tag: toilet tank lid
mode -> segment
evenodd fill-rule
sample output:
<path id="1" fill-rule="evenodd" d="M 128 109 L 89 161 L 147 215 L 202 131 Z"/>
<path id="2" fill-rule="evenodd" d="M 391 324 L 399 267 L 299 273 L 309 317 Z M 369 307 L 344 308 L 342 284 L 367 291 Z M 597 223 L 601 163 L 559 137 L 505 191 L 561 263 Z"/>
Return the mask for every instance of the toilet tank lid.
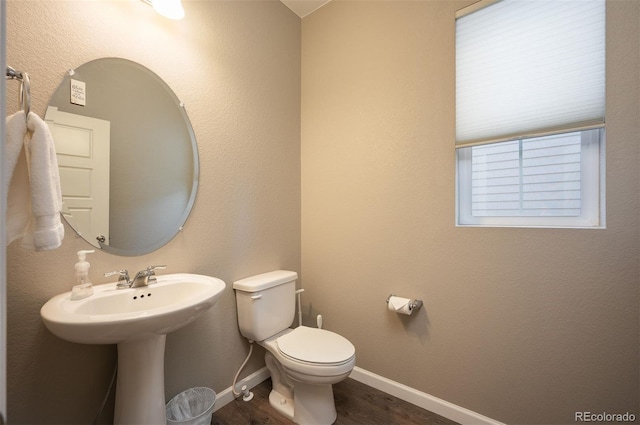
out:
<path id="1" fill-rule="evenodd" d="M 279 285 L 297 280 L 298 275 L 295 271 L 278 270 L 253 276 L 237 281 L 233 283 L 233 288 L 239 290 L 247 292 L 256 292 Z"/>

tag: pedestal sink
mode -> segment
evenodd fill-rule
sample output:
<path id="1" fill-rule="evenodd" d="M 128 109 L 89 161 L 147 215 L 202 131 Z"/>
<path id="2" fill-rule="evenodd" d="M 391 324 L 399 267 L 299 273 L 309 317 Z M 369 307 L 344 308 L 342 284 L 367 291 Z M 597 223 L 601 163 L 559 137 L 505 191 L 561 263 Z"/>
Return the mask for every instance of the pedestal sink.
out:
<path id="1" fill-rule="evenodd" d="M 90 344 L 118 344 L 118 367 L 114 424 L 165 424 L 164 371 L 164 354 L 166 334 L 182 327 L 193 321 L 214 305 L 225 289 L 225 283 L 217 278 L 194 274 L 167 274 L 157 276 L 157 282 L 147 287 L 116 289 L 115 283 L 94 286 L 94 294 L 82 300 L 70 300 L 71 291 L 53 297 L 41 308 L 41 317 L 46 327 L 57 336 L 71 342 Z"/>

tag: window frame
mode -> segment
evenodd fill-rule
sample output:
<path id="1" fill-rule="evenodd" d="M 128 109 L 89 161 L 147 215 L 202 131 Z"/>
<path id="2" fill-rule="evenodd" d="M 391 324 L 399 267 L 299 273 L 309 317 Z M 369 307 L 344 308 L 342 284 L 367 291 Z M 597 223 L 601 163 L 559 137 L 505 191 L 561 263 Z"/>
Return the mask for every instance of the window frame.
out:
<path id="1" fill-rule="evenodd" d="M 605 211 L 605 147 L 606 143 L 604 127 L 590 130 L 581 130 L 581 216 L 473 216 L 471 207 L 472 199 L 472 167 L 471 154 L 473 146 L 460 147 L 456 149 L 456 226 L 461 227 L 532 227 L 555 228 L 606 228 Z M 535 137 L 523 137 L 495 143 L 504 143 Z M 564 131 L 558 134 L 569 132 Z"/>
<path id="2" fill-rule="evenodd" d="M 552 9 L 513 0 L 480 0 L 456 12 L 456 44 L 455 226 L 467 227 L 606 228 L 605 146 L 606 79 L 606 0 L 570 1 L 563 4 L 552 3 Z M 520 182 L 506 180 L 513 190 L 503 191 L 498 181 L 487 180 L 487 197 L 474 190 L 473 184 L 482 183 L 483 173 L 479 172 L 472 181 L 471 149 L 476 146 L 524 140 L 581 131 L 580 182 L 580 195 L 568 193 L 568 182 L 573 181 L 574 192 L 578 181 L 566 175 L 561 189 L 563 201 L 553 206 L 555 194 L 547 191 L 535 192 L 536 188 L 524 186 L 523 176 L 529 173 L 528 163 L 523 165 L 523 150 L 520 142 L 520 166 L 505 163 L 504 171 L 489 167 L 491 177 L 497 173 L 520 170 Z M 539 195 L 545 210 L 536 211 L 537 206 L 526 200 Z M 529 64 L 544 64 L 531 75 Z M 582 37 L 566 36 L 567 30 Z M 478 195 L 472 206 L 472 190 Z M 569 216 L 579 208 L 580 216 Z M 581 201 L 574 209 L 572 199 Z M 555 77 L 570 76 L 569 80 Z"/>

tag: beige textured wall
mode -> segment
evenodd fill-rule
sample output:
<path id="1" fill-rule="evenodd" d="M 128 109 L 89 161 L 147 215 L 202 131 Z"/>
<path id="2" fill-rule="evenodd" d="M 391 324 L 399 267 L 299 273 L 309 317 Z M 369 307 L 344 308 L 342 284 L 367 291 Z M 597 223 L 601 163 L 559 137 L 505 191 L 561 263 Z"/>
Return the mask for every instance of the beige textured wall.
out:
<path id="1" fill-rule="evenodd" d="M 360 367 L 511 425 L 574 423 L 574 411 L 638 413 L 640 213 L 639 140 L 639 2 L 613 1 L 608 3 L 607 162 L 607 230 L 456 228 L 454 224 L 454 62 L 454 11 L 467 3 L 456 1 L 333 1 L 302 21 L 302 254 L 307 320 L 322 312 L 327 328 L 340 332 L 355 344 Z M 387 312 L 385 298 L 391 293 L 424 299 L 425 307 L 410 318 Z"/>
<path id="2" fill-rule="evenodd" d="M 7 63 L 31 74 L 33 110 L 41 115 L 66 70 L 98 57 L 122 57 L 141 63 L 161 76 L 185 104 L 198 141 L 201 167 L 199 192 L 194 209 L 182 232 L 165 247 L 149 255 L 128 258 L 96 253 L 91 258 L 94 283 L 105 283 L 102 272 L 123 268 L 137 270 L 152 264 L 168 264 L 168 272 L 192 272 L 216 276 L 228 283 L 227 291 L 214 308 L 193 324 L 168 336 L 166 355 L 166 392 L 167 398 L 188 387 L 204 385 L 220 391 L 230 386 L 234 374 L 247 352 L 247 344 L 238 333 L 232 282 L 250 275 L 280 268 L 300 270 L 300 19 L 278 1 L 185 1 L 186 19 L 176 22 L 163 19 L 141 1 L 8 1 Z M 63 246 L 52 252 L 30 253 L 13 243 L 8 250 L 8 418 L 12 424 L 86 424 L 92 422 L 108 385 L 115 362 L 115 347 L 66 343 L 49 333 L 40 322 L 39 309 L 49 297 L 70 289 L 74 281 L 75 251 L 90 247 L 68 229 Z M 9 84 L 8 112 L 16 111 L 17 84 Z M 243 375 L 251 373 L 263 364 L 260 349 Z"/>

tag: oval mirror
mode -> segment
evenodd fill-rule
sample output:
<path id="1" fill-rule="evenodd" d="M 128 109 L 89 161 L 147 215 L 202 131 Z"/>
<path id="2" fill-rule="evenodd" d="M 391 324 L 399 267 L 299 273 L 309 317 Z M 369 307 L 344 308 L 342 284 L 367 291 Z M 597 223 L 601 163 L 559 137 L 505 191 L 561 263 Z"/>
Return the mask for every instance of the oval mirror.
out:
<path id="1" fill-rule="evenodd" d="M 183 226 L 194 203 L 198 182 L 198 158 L 195 136 L 183 106 L 168 85 L 154 73 L 140 64 L 121 58 L 102 58 L 87 63 L 68 73 L 54 94 L 44 116 L 54 138 L 58 159 L 63 197 L 63 216 L 76 233 L 95 247 L 114 254 L 128 256 L 142 255 L 156 250 L 172 239 Z"/>

